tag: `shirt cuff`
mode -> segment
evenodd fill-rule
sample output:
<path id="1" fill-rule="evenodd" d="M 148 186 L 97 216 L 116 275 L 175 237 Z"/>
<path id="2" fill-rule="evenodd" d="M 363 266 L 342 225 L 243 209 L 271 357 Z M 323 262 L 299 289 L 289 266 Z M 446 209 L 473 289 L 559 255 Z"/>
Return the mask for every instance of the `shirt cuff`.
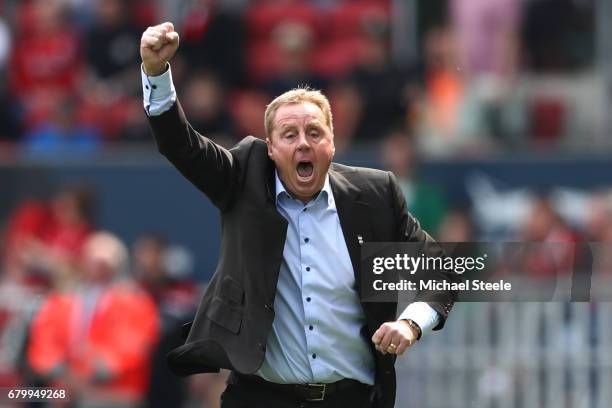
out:
<path id="1" fill-rule="evenodd" d="M 170 109 L 176 101 L 176 91 L 173 83 L 171 69 L 168 63 L 167 68 L 164 73 L 158 76 L 147 76 L 144 71 L 144 68 L 141 64 L 141 75 L 143 91 L 143 105 L 145 110 L 149 116 L 158 116 Z"/>
<path id="2" fill-rule="evenodd" d="M 439 322 L 439 314 L 425 302 L 415 302 L 408 305 L 404 311 L 399 316 L 398 320 L 405 320 L 409 319 L 418 324 L 421 329 L 423 336 L 426 332 L 430 332 Z"/>

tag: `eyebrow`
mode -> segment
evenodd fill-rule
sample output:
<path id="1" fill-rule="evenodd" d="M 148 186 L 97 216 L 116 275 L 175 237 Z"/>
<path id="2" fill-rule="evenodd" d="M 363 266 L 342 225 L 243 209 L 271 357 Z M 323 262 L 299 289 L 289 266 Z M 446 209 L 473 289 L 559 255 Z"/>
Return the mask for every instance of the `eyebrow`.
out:
<path id="1" fill-rule="evenodd" d="M 323 127 L 323 125 L 320 120 L 316 119 L 313 119 L 313 120 L 306 123 L 305 126 L 307 128 L 311 128 L 315 127 L 319 129 Z M 293 123 L 285 123 L 279 125 L 279 131 L 291 130 L 295 130 L 299 127 Z"/>
<path id="2" fill-rule="evenodd" d="M 290 123 L 280 124 L 280 130 L 293 129 L 297 128 L 298 127 L 294 124 Z"/>
<path id="3" fill-rule="evenodd" d="M 321 122 L 318 119 L 316 120 L 311 121 L 306 124 L 306 127 L 319 127 L 319 128 L 323 126 Z"/>
<path id="4" fill-rule="evenodd" d="M 319 130 L 323 129 L 323 125 L 317 120 L 318 121 L 311 122 L 306 124 L 306 129 L 311 129 L 315 128 L 315 129 Z"/>

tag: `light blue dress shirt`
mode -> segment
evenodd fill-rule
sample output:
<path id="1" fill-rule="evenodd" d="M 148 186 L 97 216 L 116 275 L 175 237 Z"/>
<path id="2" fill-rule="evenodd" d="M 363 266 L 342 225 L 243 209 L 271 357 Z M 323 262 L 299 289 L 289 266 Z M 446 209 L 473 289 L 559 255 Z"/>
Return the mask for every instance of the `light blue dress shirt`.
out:
<path id="1" fill-rule="evenodd" d="M 279 383 L 327 383 L 349 378 L 368 384 L 374 384 L 374 358 L 366 339 L 359 333 L 366 321 L 355 286 L 355 277 L 338 216 L 334 198 L 327 175 L 322 191 L 306 205 L 292 198 L 276 174 L 276 200 L 278 212 L 289 221 L 275 300 L 275 318 L 268 338 L 265 359 L 257 374 L 266 380 Z M 157 116 L 168 110 L 177 99 L 170 68 L 163 74 L 156 77 L 149 77 L 141 70 L 143 89 L 143 104 L 149 116 Z M 412 319 L 421 327 L 423 334 L 432 330 L 439 322 L 439 315 L 426 302 L 416 302 L 409 305 L 397 319 Z"/>
<path id="2" fill-rule="evenodd" d="M 368 344 L 360 334 L 361 328 L 366 322 L 355 286 L 355 277 L 339 220 L 334 199 L 327 176 L 322 191 L 306 205 L 290 196 L 276 175 L 276 200 L 278 212 L 289 221 L 274 305 L 275 317 L 268 339 L 265 360 L 257 374 L 269 381 L 280 383 L 327 383 L 349 377 L 368 384 L 374 384 L 374 359 Z"/>

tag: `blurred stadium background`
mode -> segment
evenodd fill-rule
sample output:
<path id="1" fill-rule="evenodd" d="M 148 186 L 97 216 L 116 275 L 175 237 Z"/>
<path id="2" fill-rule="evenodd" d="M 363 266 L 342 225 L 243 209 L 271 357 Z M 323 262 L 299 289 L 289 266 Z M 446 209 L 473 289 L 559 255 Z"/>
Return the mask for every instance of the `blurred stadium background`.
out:
<path id="1" fill-rule="evenodd" d="M 338 162 L 392 169 L 402 183 L 410 209 L 439 241 L 472 241 L 607 242 L 612 240 L 612 87 L 612 2 L 605 0 L 79 0 L 0 0 L 0 386 L 68 386 L 78 407 L 217 407 L 225 373 L 179 380 L 166 373 L 162 355 L 180 340 L 180 325 L 191 317 L 202 289 L 214 271 L 218 246 L 218 216 L 210 203 L 156 153 L 142 106 L 138 50 L 140 34 L 149 25 L 172 20 L 181 36 L 181 45 L 172 65 L 178 94 L 195 128 L 228 147 L 249 133 L 262 138 L 264 105 L 282 91 L 303 83 L 323 90 L 332 101 Z M 612 308 L 609 303 L 458 304 L 444 331 L 432 334 L 398 361 L 398 407 L 508 407 L 612 407 Z M 93 261 L 108 261 L 125 283 L 119 293 L 96 293 Z M 103 296 L 123 296 L 124 312 L 100 313 Z M 129 261 L 110 237 L 96 233 L 103 230 L 119 236 L 130 252 Z M 604 251 L 595 264 L 600 271 L 612 272 L 612 260 Z M 147 314 L 158 323 L 129 332 Z M 92 336 L 98 327 L 110 323 L 111 333 Z M 58 317 L 67 303 L 76 317 Z M 127 349 L 116 344 L 140 344 L 139 350 Z M 100 250 L 113 259 L 99 260 Z"/>

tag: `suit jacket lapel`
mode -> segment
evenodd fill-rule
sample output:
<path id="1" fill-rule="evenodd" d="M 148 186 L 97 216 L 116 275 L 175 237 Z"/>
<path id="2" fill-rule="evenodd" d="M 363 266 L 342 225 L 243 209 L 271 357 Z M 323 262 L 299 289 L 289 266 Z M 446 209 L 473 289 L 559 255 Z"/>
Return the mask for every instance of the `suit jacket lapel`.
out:
<path id="1" fill-rule="evenodd" d="M 331 188 L 333 192 L 339 219 L 353 268 L 357 290 L 361 285 L 360 271 L 361 255 L 361 244 L 371 238 L 370 218 L 371 214 L 371 208 L 364 202 L 359 200 L 361 194 L 359 190 L 345 175 L 330 168 L 329 174 Z"/>

